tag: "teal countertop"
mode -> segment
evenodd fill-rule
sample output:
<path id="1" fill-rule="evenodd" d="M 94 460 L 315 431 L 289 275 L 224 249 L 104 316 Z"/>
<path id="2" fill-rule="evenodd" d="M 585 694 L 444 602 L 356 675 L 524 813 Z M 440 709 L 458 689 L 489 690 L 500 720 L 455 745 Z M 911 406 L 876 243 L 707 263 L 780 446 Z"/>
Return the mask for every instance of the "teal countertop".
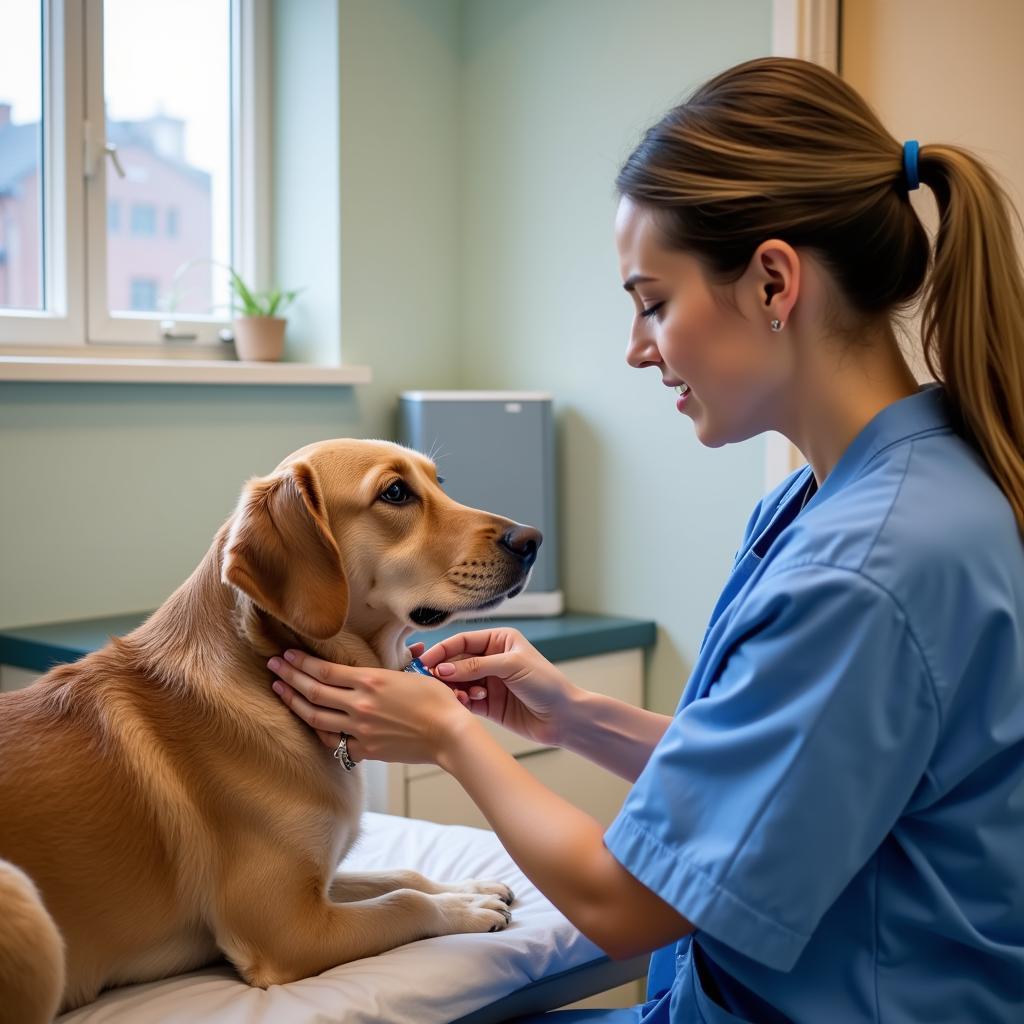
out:
<path id="1" fill-rule="evenodd" d="M 409 642 L 420 640 L 429 645 L 461 631 L 500 626 L 516 627 L 548 660 L 557 661 L 608 653 L 632 648 L 654 646 L 657 628 L 653 621 L 596 615 L 567 613 L 551 618 L 503 618 L 453 623 L 440 629 L 414 633 Z M 96 618 L 5 629 L 0 629 L 0 663 L 42 673 L 57 664 L 73 661 L 105 645 L 111 637 L 127 634 L 148 617 L 149 611 Z"/>

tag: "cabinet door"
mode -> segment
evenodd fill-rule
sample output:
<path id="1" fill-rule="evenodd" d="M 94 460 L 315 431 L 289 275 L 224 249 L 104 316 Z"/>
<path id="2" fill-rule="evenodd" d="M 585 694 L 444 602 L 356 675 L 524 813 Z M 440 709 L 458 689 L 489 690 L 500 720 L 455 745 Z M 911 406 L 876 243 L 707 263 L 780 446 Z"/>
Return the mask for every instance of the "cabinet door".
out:
<path id="1" fill-rule="evenodd" d="M 4 664 L 0 666 L 0 692 L 8 692 L 29 686 L 42 676 L 42 673 L 31 671 L 18 667 Z"/>
<path id="2" fill-rule="evenodd" d="M 568 751 L 550 749 L 521 756 L 520 763 L 546 786 L 595 818 L 603 825 L 611 824 L 630 788 L 630 783 L 611 774 Z M 489 828 L 486 819 L 460 785 L 446 773 L 437 772 L 408 781 L 407 789 L 407 816 L 444 823 Z"/>

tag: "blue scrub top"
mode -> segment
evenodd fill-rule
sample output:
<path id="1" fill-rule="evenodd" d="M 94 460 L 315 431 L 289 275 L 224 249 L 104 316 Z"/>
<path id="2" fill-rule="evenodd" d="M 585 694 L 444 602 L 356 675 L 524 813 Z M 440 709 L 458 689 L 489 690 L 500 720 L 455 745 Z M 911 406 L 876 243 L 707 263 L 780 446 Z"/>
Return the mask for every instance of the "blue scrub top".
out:
<path id="1" fill-rule="evenodd" d="M 676 713 L 604 841 L 630 872 L 695 925 L 695 935 L 653 954 L 644 1021 L 873 1022 L 900 1024 L 1024 1021 L 1024 546 L 1009 504 L 975 451 L 954 432 L 943 390 L 933 385 L 881 411 L 860 433 L 816 493 L 810 468 L 798 471 L 756 507 Z"/>

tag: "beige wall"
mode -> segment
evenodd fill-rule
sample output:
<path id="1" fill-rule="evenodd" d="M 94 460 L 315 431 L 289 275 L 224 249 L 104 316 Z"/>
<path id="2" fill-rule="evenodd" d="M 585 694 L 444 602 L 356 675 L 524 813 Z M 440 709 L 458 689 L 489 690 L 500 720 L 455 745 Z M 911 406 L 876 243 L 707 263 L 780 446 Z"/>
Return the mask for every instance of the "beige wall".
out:
<path id="1" fill-rule="evenodd" d="M 842 74 L 876 108 L 891 131 L 900 139 L 916 138 L 923 144 L 939 142 L 959 144 L 976 150 L 1007 181 L 1019 205 L 1024 194 L 1024 58 L 1024 2 L 1013 0 L 846 0 L 842 5 Z"/>
<path id="2" fill-rule="evenodd" d="M 1024 58 L 1024 1 L 1015 0 L 847 0 L 842 5 L 842 75 L 870 102 L 897 140 L 916 139 L 924 146 L 930 143 L 957 144 L 972 150 L 995 170 L 1019 210 L 1024 210 Z M 936 224 L 935 204 L 927 187 L 912 195 L 912 201 L 932 232 Z"/>

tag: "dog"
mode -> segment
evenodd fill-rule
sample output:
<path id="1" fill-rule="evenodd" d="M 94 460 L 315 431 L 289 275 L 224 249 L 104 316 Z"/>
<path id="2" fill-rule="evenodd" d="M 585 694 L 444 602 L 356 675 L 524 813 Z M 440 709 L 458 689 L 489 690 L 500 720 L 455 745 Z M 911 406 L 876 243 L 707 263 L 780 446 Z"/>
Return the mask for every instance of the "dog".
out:
<path id="1" fill-rule="evenodd" d="M 75 663 L 58 667 L 28 688 L 0 697 L 0 1023 L 29 1024 L 92 1001 L 103 988 L 165 977 L 226 957 L 254 987 L 286 983 L 423 937 L 503 929 L 510 921 L 512 894 L 500 881 L 437 884 L 410 870 L 334 874 L 357 836 L 363 799 L 360 771 L 343 772 L 325 745 L 272 694 L 265 660 L 289 647 L 305 648 L 332 662 L 399 669 L 410 660 L 404 641 L 416 627 L 436 626 L 459 614 L 490 607 L 524 588 L 541 539 L 539 531 L 455 502 L 441 490 L 432 461 L 390 442 L 342 439 L 316 443 L 291 454 L 270 476 L 251 479 L 197 570 L 138 629 Z"/>

